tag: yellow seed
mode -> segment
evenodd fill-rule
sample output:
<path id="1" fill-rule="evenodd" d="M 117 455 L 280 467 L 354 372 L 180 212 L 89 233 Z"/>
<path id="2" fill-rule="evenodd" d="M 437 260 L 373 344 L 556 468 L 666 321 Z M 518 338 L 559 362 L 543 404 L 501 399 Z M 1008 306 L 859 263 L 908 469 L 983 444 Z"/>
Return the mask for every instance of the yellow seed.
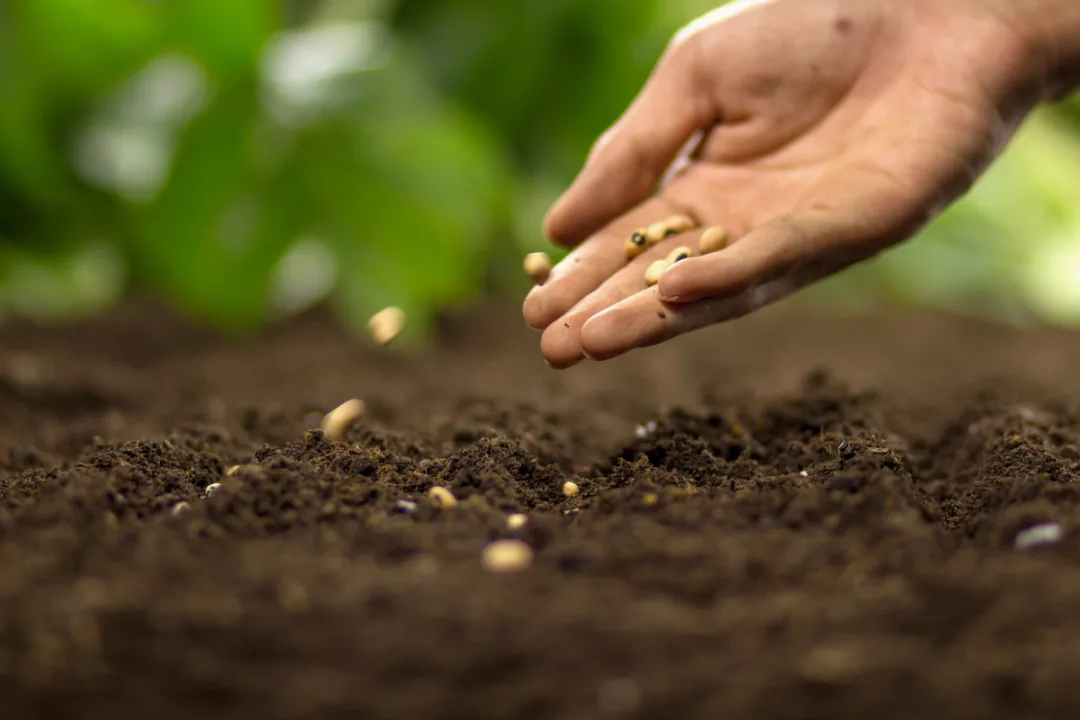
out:
<path id="1" fill-rule="evenodd" d="M 721 250 L 727 247 L 729 238 L 727 231 L 722 227 L 714 226 L 706 229 L 699 238 L 699 249 L 702 254 L 706 254 Z"/>
<path id="2" fill-rule="evenodd" d="M 523 266 L 526 274 L 537 284 L 543 284 L 548 278 L 552 269 L 552 263 L 548 255 L 543 252 L 535 252 L 525 256 Z"/>
<path id="3" fill-rule="evenodd" d="M 659 502 L 659 496 L 655 493 L 646 493 L 643 498 L 643 504 L 647 506 L 656 506 Z"/>
<path id="4" fill-rule="evenodd" d="M 328 440 L 335 441 L 341 440 L 352 425 L 364 415 L 366 407 L 363 401 L 358 399 L 350 399 L 323 417 L 321 427 Z"/>
<path id="5" fill-rule="evenodd" d="M 507 527 L 512 530 L 522 529 L 527 524 L 527 515 L 519 513 L 515 513 L 507 516 Z"/>
<path id="6" fill-rule="evenodd" d="M 571 481 L 566 481 L 562 487 L 563 494 L 567 497 L 573 497 L 577 495 L 580 491 L 579 486 L 575 483 Z"/>
<path id="7" fill-rule="evenodd" d="M 647 244 L 651 246 L 657 244 L 667 236 L 669 232 L 669 227 L 666 221 L 658 221 L 648 226 L 646 234 Z"/>
<path id="8" fill-rule="evenodd" d="M 453 507 L 457 504 L 457 500 L 451 492 L 447 488 L 440 486 L 433 486 L 428 492 L 428 497 L 434 501 L 443 508 L 449 508 Z"/>
<path id="9" fill-rule="evenodd" d="M 650 264 L 646 270 L 644 276 L 645 281 L 648 286 L 656 285 L 659 281 L 661 274 L 666 270 L 669 265 L 666 260 L 661 259 Z"/>
<path id="10" fill-rule="evenodd" d="M 225 474 L 227 476 L 231 476 L 235 474 L 239 470 L 241 466 L 239 465 L 234 465 L 226 469 Z"/>
<path id="11" fill-rule="evenodd" d="M 667 226 L 669 233 L 680 234 L 688 231 L 694 229 L 697 225 L 694 220 L 687 216 L 682 214 L 678 214 L 668 218 L 665 222 Z"/>
<path id="12" fill-rule="evenodd" d="M 397 307 L 387 307 L 371 317 L 368 322 L 368 328 L 372 338 L 376 344 L 384 347 L 396 338 L 403 328 L 405 320 L 405 315 L 403 310 Z"/>
<path id="13" fill-rule="evenodd" d="M 648 245 L 647 232 L 647 228 L 639 228 L 632 232 L 625 245 L 626 253 L 628 259 L 632 259 L 643 252 Z"/>
<path id="14" fill-rule="evenodd" d="M 692 250 L 689 248 L 684 246 L 680 246 L 671 251 L 665 259 L 669 266 L 677 262 L 684 260 L 692 256 Z"/>
<path id="15" fill-rule="evenodd" d="M 181 514 L 189 510 L 190 506 L 186 501 L 181 501 L 172 506 L 170 511 L 172 515 L 176 516 Z"/>
<path id="16" fill-rule="evenodd" d="M 482 555 L 482 563 L 484 568 L 490 572 L 497 573 L 510 573 L 523 571 L 531 565 L 533 558 L 533 550 L 528 544 L 520 540 L 512 539 L 504 539 L 489 543 L 485 548 Z"/>
<path id="17" fill-rule="evenodd" d="M 221 489 L 222 486 L 221 483 L 210 483 L 204 490 L 204 495 L 209 496 Z"/>

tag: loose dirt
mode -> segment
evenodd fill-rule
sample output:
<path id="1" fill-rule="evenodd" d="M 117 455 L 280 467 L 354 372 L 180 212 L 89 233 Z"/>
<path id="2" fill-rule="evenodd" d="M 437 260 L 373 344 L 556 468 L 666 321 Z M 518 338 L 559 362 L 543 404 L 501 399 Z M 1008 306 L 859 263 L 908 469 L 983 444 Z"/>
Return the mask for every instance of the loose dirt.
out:
<path id="1" fill-rule="evenodd" d="M 781 308 L 611 362 L 557 372 L 544 366 L 535 336 L 512 313 L 478 311 L 444 323 L 436 346 L 415 356 L 361 346 L 319 312 L 291 321 L 257 340 L 229 343 L 150 308 L 133 308 L 73 327 L 8 326 L 0 332 L 0 708 L 8 718 L 870 718 L 1076 718 L 1080 694 L 1080 334 L 1009 329 L 932 315 L 821 318 Z M 536 553 L 520 573 L 492 574 L 481 561 L 489 541 L 523 539 Z M 368 414 L 335 444 L 317 430 L 322 415 L 353 396 L 365 400 Z M 1016 549 L 1017 532 L 1048 521 L 1064 528 L 1058 543 Z M 459 504 L 444 510 L 426 496 L 435 483 L 451 489 Z M 511 512 L 529 516 L 522 528 L 506 527 Z M 561 491 L 566 480 L 581 487 L 573 498 Z"/>

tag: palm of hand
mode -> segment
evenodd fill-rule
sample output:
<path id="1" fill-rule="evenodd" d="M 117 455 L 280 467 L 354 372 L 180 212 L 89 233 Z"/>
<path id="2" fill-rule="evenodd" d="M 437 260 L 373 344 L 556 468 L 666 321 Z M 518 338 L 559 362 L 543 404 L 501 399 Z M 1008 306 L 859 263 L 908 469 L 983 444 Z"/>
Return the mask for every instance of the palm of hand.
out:
<path id="1" fill-rule="evenodd" d="M 551 365 L 564 368 L 587 356 L 603 359 L 707 325 L 742 315 L 909 236 L 946 204 L 964 192 L 1001 147 L 1031 103 L 1016 93 L 1023 52 L 1005 25 L 974 2 L 940 5 L 930 0 L 891 2 L 775 0 L 735 4 L 702 19 L 679 37 L 638 99 L 598 144 L 578 179 L 549 214 L 547 228 L 554 240 L 576 246 L 546 284 L 533 290 L 523 308 L 528 324 L 545 330 L 540 347 Z M 696 243 L 695 235 L 672 237 L 627 264 L 623 244 L 633 229 L 675 212 L 686 212 L 704 225 L 722 224 L 735 240 L 727 250 L 678 263 L 651 289 L 642 282 L 644 267 L 677 245 Z M 699 130 L 706 133 L 694 157 L 681 173 L 653 195 L 655 184 L 687 137 Z"/>

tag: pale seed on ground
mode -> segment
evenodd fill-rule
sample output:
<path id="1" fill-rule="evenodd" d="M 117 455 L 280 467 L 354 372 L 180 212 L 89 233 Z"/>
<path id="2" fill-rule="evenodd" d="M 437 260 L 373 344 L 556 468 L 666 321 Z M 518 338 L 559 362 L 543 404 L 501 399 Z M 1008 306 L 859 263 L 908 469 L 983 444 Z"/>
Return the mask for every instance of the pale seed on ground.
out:
<path id="1" fill-rule="evenodd" d="M 485 547 L 482 556 L 482 563 L 485 569 L 494 573 L 510 573 L 523 571 L 531 565 L 533 557 L 533 550 L 528 544 L 520 540 L 512 539 L 505 539 L 492 542 Z"/>
<path id="2" fill-rule="evenodd" d="M 222 483 L 212 483 L 207 485 L 203 493 L 207 496 L 211 495 L 217 491 L 222 487 Z"/>
<path id="3" fill-rule="evenodd" d="M 405 321 L 405 315 L 403 310 L 397 307 L 387 307 L 371 317 L 368 322 L 368 328 L 371 336 L 375 343 L 381 346 L 387 345 L 396 338 L 403 328 Z"/>
<path id="4" fill-rule="evenodd" d="M 579 494 L 580 490 L 578 485 L 571 481 L 566 481 L 562 487 L 563 494 L 567 497 L 573 497 Z"/>
<path id="5" fill-rule="evenodd" d="M 702 254 L 707 254 L 721 250 L 728 246 L 729 236 L 726 230 L 722 227 L 717 226 L 713 226 L 704 230 L 699 239 L 699 249 Z"/>
<path id="6" fill-rule="evenodd" d="M 327 439 L 334 441 L 341 440 L 352 425 L 363 416 L 366 410 L 365 402 L 358 399 L 350 399 L 327 414 L 322 420 L 321 427 Z"/>
<path id="7" fill-rule="evenodd" d="M 451 492 L 447 488 L 440 486 L 434 486 L 428 491 L 427 496 L 443 508 L 448 508 L 453 507 L 457 504 L 457 500 Z"/>
<path id="8" fill-rule="evenodd" d="M 552 270 L 552 263 L 548 255 L 543 252 L 535 252 L 525 256 L 523 266 L 526 274 L 537 284 L 543 284 L 548 278 Z"/>
<path id="9" fill-rule="evenodd" d="M 527 515 L 519 513 L 515 513 L 507 516 L 507 527 L 512 530 L 522 529 L 527 524 Z"/>
<path id="10" fill-rule="evenodd" d="M 190 506 L 186 501 L 180 501 L 171 507 L 170 513 L 175 516 L 181 514 L 189 510 Z"/>

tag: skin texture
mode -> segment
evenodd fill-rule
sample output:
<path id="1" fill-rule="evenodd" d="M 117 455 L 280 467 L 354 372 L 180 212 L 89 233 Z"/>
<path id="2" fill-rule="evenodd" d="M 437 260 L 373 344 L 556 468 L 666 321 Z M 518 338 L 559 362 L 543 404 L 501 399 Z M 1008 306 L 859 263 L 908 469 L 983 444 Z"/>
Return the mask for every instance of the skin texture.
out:
<path id="1" fill-rule="evenodd" d="M 524 301 L 525 322 L 542 331 L 541 350 L 552 367 L 566 368 L 586 357 L 602 360 L 711 324 L 739 317 L 907 238 L 968 189 L 1003 148 L 1025 116 L 1060 85 L 1066 39 L 1044 35 L 1054 23 L 1023 24 L 1013 10 L 1034 3 L 1065 15 L 1076 14 L 1071 0 L 853 0 L 748 0 L 728 5 L 692 23 L 676 36 L 638 97 L 594 147 L 577 179 L 548 213 L 544 229 L 553 242 L 575 248 Z M 703 225 L 724 225 L 734 241 L 727 249 L 674 265 L 649 289 L 642 279 L 647 266 L 680 244 L 696 247 L 698 231 L 665 240 L 628 263 L 623 245 L 633 229 L 675 213 L 686 213 Z"/>

